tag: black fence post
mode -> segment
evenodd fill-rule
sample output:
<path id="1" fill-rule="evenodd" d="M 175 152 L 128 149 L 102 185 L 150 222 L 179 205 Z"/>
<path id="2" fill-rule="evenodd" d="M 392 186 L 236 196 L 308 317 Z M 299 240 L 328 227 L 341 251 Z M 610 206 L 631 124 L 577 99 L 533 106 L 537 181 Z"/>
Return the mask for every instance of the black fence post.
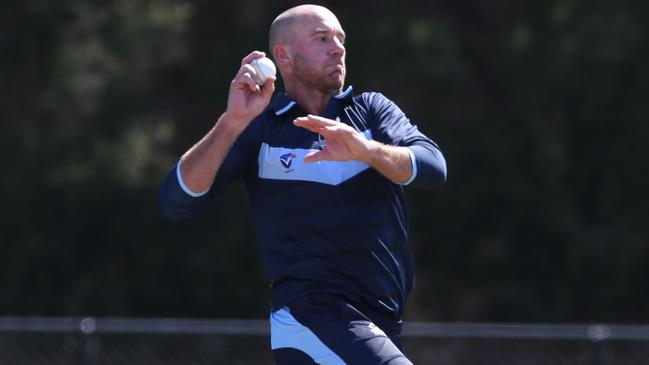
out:
<path id="1" fill-rule="evenodd" d="M 80 340 L 79 365 L 97 365 L 99 356 L 100 347 L 99 340 L 95 333 L 96 327 L 96 321 L 91 317 L 81 319 L 79 326 L 80 334 Z"/>
<path id="2" fill-rule="evenodd" d="M 609 327 L 605 325 L 593 325 L 587 328 L 587 332 L 588 338 L 594 343 L 593 365 L 614 365 L 614 358 L 610 343 L 611 331 Z"/>

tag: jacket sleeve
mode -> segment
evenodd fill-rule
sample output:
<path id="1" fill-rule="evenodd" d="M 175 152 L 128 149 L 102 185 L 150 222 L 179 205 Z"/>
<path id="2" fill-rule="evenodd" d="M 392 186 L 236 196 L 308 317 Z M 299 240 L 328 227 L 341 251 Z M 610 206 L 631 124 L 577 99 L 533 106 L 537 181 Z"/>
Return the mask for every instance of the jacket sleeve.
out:
<path id="1" fill-rule="evenodd" d="M 193 192 L 185 185 L 180 172 L 180 162 L 176 163 L 167 174 L 161 186 L 159 194 L 159 205 L 162 212 L 166 217 L 173 219 L 184 219 L 193 217 L 197 215 L 213 202 L 223 189 L 229 184 L 234 181 L 243 179 L 244 171 L 251 166 L 251 153 L 250 134 L 248 128 L 237 140 L 227 154 L 219 169 L 212 185 L 206 192 Z"/>
<path id="2" fill-rule="evenodd" d="M 368 100 L 370 117 L 373 122 L 372 126 L 373 138 L 383 143 L 410 148 L 413 167 L 413 175 L 406 185 L 411 183 L 415 186 L 440 186 L 445 183 L 447 175 L 446 161 L 438 145 L 422 133 L 417 128 L 396 104 L 380 93 L 371 93 L 366 96 Z"/>
<path id="3" fill-rule="evenodd" d="M 161 186 L 159 194 L 159 203 L 162 213 L 169 218 L 176 219 L 190 218 L 194 216 L 205 208 L 211 200 L 212 192 L 211 187 L 208 191 L 198 193 L 192 192 L 185 186 L 180 175 L 179 162 L 173 166 L 167 174 Z"/>

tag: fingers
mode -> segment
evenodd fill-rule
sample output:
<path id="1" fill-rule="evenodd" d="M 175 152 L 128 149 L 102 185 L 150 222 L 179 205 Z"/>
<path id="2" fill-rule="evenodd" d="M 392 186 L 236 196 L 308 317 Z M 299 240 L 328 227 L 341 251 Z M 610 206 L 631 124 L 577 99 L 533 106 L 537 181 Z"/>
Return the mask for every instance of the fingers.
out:
<path id="1" fill-rule="evenodd" d="M 352 127 L 344 123 L 313 115 L 294 119 L 293 124 L 319 134 L 325 138 L 327 143 L 325 147 L 307 154 L 304 159 L 306 163 L 322 161 L 343 161 L 356 160 L 363 161 L 364 151 L 367 149 L 359 132 Z"/>
<path id="2" fill-rule="evenodd" d="M 248 88 L 251 92 L 259 92 L 260 88 L 254 75 L 254 70 L 248 70 L 248 67 L 252 68 L 251 66 L 247 65 L 241 68 L 239 72 L 235 77 L 232 82 L 233 84 L 237 84 L 238 87 Z"/>
<path id="3" fill-rule="evenodd" d="M 294 122 L 295 125 L 301 127 L 314 131 L 319 130 L 326 127 L 338 125 L 340 123 L 333 120 L 318 116 L 310 114 L 305 117 L 300 117 L 295 119 Z"/>
<path id="4" fill-rule="evenodd" d="M 260 51 L 253 51 L 242 59 L 241 67 L 240 71 L 243 70 L 247 71 L 251 76 L 257 83 L 260 87 L 262 84 L 256 69 L 250 64 L 253 60 L 265 57 L 265 53 Z"/>
<path id="5" fill-rule="evenodd" d="M 325 151 L 319 150 L 321 151 L 315 151 L 311 152 L 306 155 L 305 154 L 304 161 L 306 163 L 312 163 L 320 161 L 325 160 L 327 159 L 327 155 Z"/>
<path id="6" fill-rule="evenodd" d="M 251 62 L 255 59 L 265 57 L 265 53 L 260 51 L 253 51 L 242 59 L 241 66 L 243 66 L 250 63 Z"/>
<path id="7" fill-rule="evenodd" d="M 307 128 L 308 127 L 315 127 L 322 128 L 339 124 L 334 120 L 329 119 L 315 115 L 310 114 L 305 117 L 301 117 L 294 120 L 295 125 L 301 124 L 298 126 Z"/>
<path id="8" fill-rule="evenodd" d="M 297 126 L 304 128 L 313 132 L 318 133 L 327 138 L 345 139 L 351 136 L 356 132 L 354 129 L 343 123 L 322 117 L 313 115 L 309 115 L 305 117 L 296 118 L 293 123 Z"/>
<path id="9" fill-rule="evenodd" d="M 268 77 L 263 85 L 262 85 L 255 69 L 251 65 L 247 64 L 242 66 L 238 73 L 233 82 L 242 85 L 246 85 L 251 91 L 256 92 L 261 92 L 266 96 L 271 96 L 274 89 L 274 83 L 277 77 L 273 76 Z"/>
<path id="10" fill-rule="evenodd" d="M 277 77 L 273 76 L 269 76 L 261 89 L 262 96 L 265 98 L 270 99 L 273 93 L 275 88 L 275 84 L 274 83 Z"/>
<path id="11" fill-rule="evenodd" d="M 265 86 L 266 93 L 270 89 L 270 93 L 266 96 L 270 96 L 274 90 L 274 81 L 277 81 L 275 76 L 268 77 L 262 85 L 261 80 L 256 70 L 249 62 L 257 58 L 265 56 L 263 52 L 255 51 L 243 58 L 242 62 L 249 61 L 246 63 L 243 62 L 237 74 L 233 80 L 233 82 L 241 85 L 246 85 L 249 90 L 255 92 L 263 92 L 261 86 Z"/>

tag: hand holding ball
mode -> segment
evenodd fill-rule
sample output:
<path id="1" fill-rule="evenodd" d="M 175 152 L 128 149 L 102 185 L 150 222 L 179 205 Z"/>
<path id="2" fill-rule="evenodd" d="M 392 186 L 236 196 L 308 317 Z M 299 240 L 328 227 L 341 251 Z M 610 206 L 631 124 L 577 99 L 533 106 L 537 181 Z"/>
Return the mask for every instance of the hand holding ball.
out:
<path id="1" fill-rule="evenodd" d="M 276 67 L 270 59 L 266 57 L 258 58 L 253 60 L 250 64 L 255 70 L 260 80 L 260 85 L 263 85 L 269 77 L 276 75 Z"/>

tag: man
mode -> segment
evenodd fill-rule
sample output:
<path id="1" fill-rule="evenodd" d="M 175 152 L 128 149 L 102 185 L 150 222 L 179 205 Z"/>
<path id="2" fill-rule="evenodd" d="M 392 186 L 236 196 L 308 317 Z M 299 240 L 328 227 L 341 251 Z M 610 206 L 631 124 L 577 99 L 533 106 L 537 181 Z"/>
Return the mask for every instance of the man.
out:
<path id="1" fill-rule="evenodd" d="M 270 31 L 270 49 L 284 81 L 286 93 L 278 93 L 271 103 L 275 77 L 258 86 L 259 77 L 249 62 L 265 55 L 257 50 L 242 59 L 241 67 L 232 81 L 226 110 L 206 136 L 184 154 L 168 175 L 161 189 L 161 206 L 164 213 L 173 218 L 191 217 L 200 211 L 231 181 L 240 179 L 244 183 L 251 202 L 261 256 L 272 278 L 271 346 L 277 364 L 383 364 L 398 365 L 411 363 L 402 353 L 399 339 L 404 302 L 413 285 L 412 260 L 407 239 L 408 218 L 402 185 L 414 182 L 432 186 L 444 184 L 446 176 L 445 161 L 436 144 L 417 130 L 394 103 L 376 92 L 352 95 L 351 86 L 344 90 L 345 72 L 345 34 L 336 16 L 326 8 L 313 5 L 302 5 L 285 11 L 273 21 Z"/>

